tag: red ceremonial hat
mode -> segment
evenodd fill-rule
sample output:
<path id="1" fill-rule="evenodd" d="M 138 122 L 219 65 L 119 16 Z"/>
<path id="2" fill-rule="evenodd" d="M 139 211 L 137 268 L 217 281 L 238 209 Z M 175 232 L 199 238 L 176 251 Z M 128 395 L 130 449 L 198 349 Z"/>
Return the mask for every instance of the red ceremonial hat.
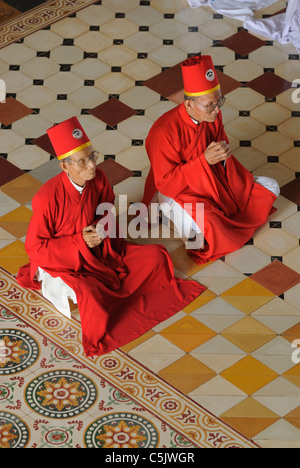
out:
<path id="1" fill-rule="evenodd" d="M 85 148 L 92 144 L 90 140 L 86 134 L 76 116 L 70 119 L 47 130 L 48 135 L 54 149 L 56 153 L 57 158 L 60 160 L 64 159 Z"/>
<path id="2" fill-rule="evenodd" d="M 203 56 L 192 57 L 183 62 L 182 67 L 182 71 L 184 84 L 185 94 L 188 96 L 195 97 L 204 95 L 212 93 L 217 90 L 221 88 L 211 56 L 205 55 Z"/>

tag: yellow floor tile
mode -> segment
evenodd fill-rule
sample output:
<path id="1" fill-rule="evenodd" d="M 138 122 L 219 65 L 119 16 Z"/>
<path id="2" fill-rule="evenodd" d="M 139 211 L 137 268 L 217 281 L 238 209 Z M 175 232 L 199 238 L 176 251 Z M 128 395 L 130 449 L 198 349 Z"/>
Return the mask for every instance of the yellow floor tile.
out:
<path id="1" fill-rule="evenodd" d="M 232 305 L 245 313 L 249 314 L 271 301 L 275 296 L 274 294 L 249 278 L 248 278 L 224 293 L 221 296 L 224 300 L 228 302 Z"/>
<path id="2" fill-rule="evenodd" d="M 244 418 L 226 417 L 222 417 L 221 419 L 240 432 L 246 436 L 251 439 L 261 432 L 269 427 L 279 419 L 265 418 L 261 417 L 253 418 Z"/>
<path id="3" fill-rule="evenodd" d="M 265 297 L 269 297 L 274 298 L 274 294 L 265 288 L 249 278 L 246 279 L 227 291 L 222 294 L 222 297 L 231 296 L 250 296 Z"/>
<path id="4" fill-rule="evenodd" d="M 210 290 L 206 290 L 194 301 L 182 310 L 188 314 L 192 312 L 205 305 L 217 297 L 217 295 L 211 291 Z"/>
<path id="5" fill-rule="evenodd" d="M 164 335 L 164 337 L 187 353 L 193 350 L 199 346 L 203 344 L 215 336 L 214 334 L 189 334 L 179 333 L 177 334 L 168 334 Z"/>
<path id="6" fill-rule="evenodd" d="M 13 274 L 18 273 L 19 268 L 29 262 L 29 258 L 25 250 L 24 243 L 18 240 L 0 250 L 0 266 L 4 268 L 9 272 Z"/>
<path id="7" fill-rule="evenodd" d="M 279 420 L 279 416 L 252 398 L 248 398 L 223 414 L 220 418 L 244 434 L 251 439 L 252 438 Z"/>
<path id="8" fill-rule="evenodd" d="M 251 356 L 247 356 L 241 360 L 237 363 L 232 366 L 221 373 L 220 375 L 233 384 L 249 395 L 253 394 L 255 392 L 275 379 L 279 375 L 270 369 L 266 366 L 255 359 Z"/>
<path id="9" fill-rule="evenodd" d="M 207 382 L 217 375 L 213 370 L 201 363 L 196 359 L 189 355 L 186 355 L 169 366 L 159 372 L 159 374 L 162 378 L 181 391 L 186 394 L 190 393 L 201 385 Z"/>
<path id="10" fill-rule="evenodd" d="M 297 386 L 300 387 L 300 364 L 297 364 L 297 365 L 283 374 L 282 374 L 284 378 L 285 378 L 292 383 Z"/>
<path id="11" fill-rule="evenodd" d="M 238 404 L 232 408 L 222 415 L 222 417 L 226 416 L 231 417 L 242 417 L 253 418 L 260 417 L 280 419 L 278 415 L 251 397 L 249 397 Z"/>
<path id="12" fill-rule="evenodd" d="M 32 211 L 24 206 L 18 208 L 5 215 L 0 218 L 0 227 L 4 229 L 11 234 L 17 238 L 20 238 L 26 235 L 28 228 L 32 215 Z"/>
<path id="13" fill-rule="evenodd" d="M 223 336 L 229 341 L 237 346 L 247 353 L 251 353 L 255 351 L 261 347 L 265 344 L 272 340 L 273 336 L 267 335 L 262 335 L 230 334 L 224 334 Z"/>
<path id="14" fill-rule="evenodd" d="M 236 297 L 237 296 L 232 297 L 228 296 L 229 297 L 223 297 L 223 299 L 238 309 L 242 311 L 247 314 L 250 314 L 266 304 L 272 300 L 272 298 L 270 297 Z"/>
<path id="15" fill-rule="evenodd" d="M 185 351 L 189 352 L 217 335 L 214 331 L 202 324 L 197 320 L 192 317 L 187 316 L 172 325 L 164 330 L 161 331 L 160 334 L 161 335 Z"/>

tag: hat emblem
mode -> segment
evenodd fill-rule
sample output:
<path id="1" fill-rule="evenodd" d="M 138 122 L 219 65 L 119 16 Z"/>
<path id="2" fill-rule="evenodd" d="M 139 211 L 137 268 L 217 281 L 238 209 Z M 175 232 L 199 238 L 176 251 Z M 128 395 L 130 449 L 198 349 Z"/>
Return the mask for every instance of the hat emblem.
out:
<path id="1" fill-rule="evenodd" d="M 211 69 L 209 69 L 206 74 L 206 79 L 209 81 L 214 81 L 215 77 L 215 74 L 213 70 Z"/>
<path id="2" fill-rule="evenodd" d="M 72 135 L 74 138 L 79 140 L 83 138 L 83 134 L 81 130 L 79 129 L 74 129 Z"/>

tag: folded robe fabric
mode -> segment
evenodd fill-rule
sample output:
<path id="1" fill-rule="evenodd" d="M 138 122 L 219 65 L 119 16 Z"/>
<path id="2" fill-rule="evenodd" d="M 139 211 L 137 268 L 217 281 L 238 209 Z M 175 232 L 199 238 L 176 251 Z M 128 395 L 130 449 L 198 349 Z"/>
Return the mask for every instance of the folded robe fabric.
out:
<path id="1" fill-rule="evenodd" d="M 284 44 L 291 43 L 300 53 L 300 0 L 289 0 L 289 1 L 286 13 L 280 14 L 269 18 L 258 20 L 251 18 L 246 19 L 244 23 L 244 27 L 252 32 L 262 35 L 266 37 Z"/>
<path id="2" fill-rule="evenodd" d="M 214 0 L 187 0 L 189 4 L 192 8 L 196 8 L 204 5 L 209 6 L 216 11 L 221 14 L 225 16 L 232 17 L 243 21 L 247 18 L 254 16 L 254 12 L 261 9 L 269 6 L 278 1 L 279 0 Z"/>
<path id="3" fill-rule="evenodd" d="M 185 209 L 186 204 L 192 205 L 192 213 L 189 213 L 200 228 L 206 240 L 204 249 L 187 251 L 196 264 L 202 264 L 218 259 L 240 248 L 250 240 L 256 230 L 265 223 L 272 209 L 273 204 L 276 200 L 276 196 L 265 188 L 254 182 L 254 177 L 233 155 L 227 160 L 226 167 L 221 163 L 214 165 L 208 165 L 204 153 L 212 142 L 229 141 L 225 132 L 220 111 L 215 122 L 211 123 L 204 121 L 198 125 L 188 116 L 184 103 L 165 114 L 155 123 L 150 132 L 146 141 L 146 148 L 151 164 L 151 169 L 146 182 L 143 203 L 149 205 L 157 190 L 164 195 L 173 199 Z M 196 208 L 201 203 L 204 207 L 204 225 L 199 225 Z"/>
<path id="4" fill-rule="evenodd" d="M 266 37 L 284 44 L 291 43 L 300 53 L 300 0 L 289 0 L 287 10 L 288 12 L 263 19 L 254 19 L 254 12 L 270 6 L 278 0 L 191 0 L 187 0 L 192 8 L 196 8 L 205 5 L 209 6 L 220 14 L 240 20 L 244 22 L 244 28 L 252 32 Z"/>
<path id="5" fill-rule="evenodd" d="M 65 173 L 61 173 L 46 183 L 33 199 L 33 215 L 27 234 L 25 246 L 31 262 L 20 269 L 17 279 L 22 286 L 28 288 L 37 289 L 41 287 L 34 277 L 39 266 L 53 277 L 59 277 L 75 291 L 81 319 L 84 352 L 87 356 L 100 355 L 111 351 L 137 338 L 156 325 L 182 309 L 199 296 L 206 288 L 194 281 L 185 281 L 174 277 L 174 269 L 170 256 L 164 247 L 152 245 L 146 246 L 135 245 L 125 241 L 120 234 L 117 238 L 106 237 L 102 244 L 94 249 L 89 249 L 83 239 L 82 232 L 83 228 L 96 222 L 96 210 L 100 203 L 114 203 L 114 194 L 104 173 L 98 169 L 95 180 L 88 181 L 82 195 L 73 186 Z"/>

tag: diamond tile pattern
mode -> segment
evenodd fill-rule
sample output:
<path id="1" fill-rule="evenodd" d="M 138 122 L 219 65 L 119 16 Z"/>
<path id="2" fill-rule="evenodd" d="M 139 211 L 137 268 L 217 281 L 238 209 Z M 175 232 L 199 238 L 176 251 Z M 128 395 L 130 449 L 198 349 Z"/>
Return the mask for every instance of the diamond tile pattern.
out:
<path id="1" fill-rule="evenodd" d="M 283 196 L 299 206 L 300 206 L 300 179 L 298 176 L 298 178 L 285 185 L 282 189 L 282 194 Z"/>
<path id="2" fill-rule="evenodd" d="M 8 97 L 5 103 L 1 103 L 0 116 L 0 121 L 4 126 L 8 126 L 15 122 L 32 113 L 33 111 L 12 97 Z"/>
<path id="3" fill-rule="evenodd" d="M 117 163 L 113 160 L 112 159 L 108 159 L 103 162 L 99 164 L 98 165 L 97 167 L 103 171 L 106 175 L 111 185 L 114 186 L 120 183 L 130 177 L 133 176 L 133 173 L 123 166 Z"/>
<path id="4" fill-rule="evenodd" d="M 242 57 L 246 56 L 250 53 L 264 46 L 265 42 L 261 40 L 244 30 L 242 30 L 237 33 L 221 42 L 222 45 L 232 50 Z"/>
<path id="5" fill-rule="evenodd" d="M 178 277 L 191 277 L 208 286 L 207 291 L 182 311 L 124 348 L 123 352 L 186 395 L 194 404 L 202 406 L 262 447 L 300 446 L 300 364 L 292 360 L 293 342 L 300 339 L 299 207 L 300 203 L 298 108 L 292 100 L 291 81 L 298 71 L 297 51 L 291 46 L 261 40 L 241 28 L 243 24 L 215 14 L 207 6 L 192 11 L 183 0 L 168 1 L 102 0 L 21 39 L 17 47 L 0 49 L 0 73 L 10 84 L 5 104 L 0 105 L 0 266 L 13 275 L 29 260 L 23 245 L 31 216 L 31 201 L 43 182 L 58 172 L 53 148 L 44 130 L 37 134 L 29 131 L 26 116 L 42 117 L 49 127 L 75 114 L 79 116 L 101 158 L 98 167 L 104 171 L 113 186 L 117 196 L 126 193 L 131 201 L 141 201 L 145 181 L 150 165 L 147 161 L 144 142 L 147 129 L 160 115 L 184 100 L 180 61 L 199 52 L 213 55 L 227 105 L 224 109 L 224 119 L 233 153 L 254 174 L 274 177 L 281 184 L 281 195 L 275 204 L 277 210 L 246 246 L 217 262 L 203 266 L 193 264 L 180 239 L 154 239 L 169 250 Z M 45 156 L 34 170 L 27 170 L 34 162 L 29 150 L 32 144 Z M 271 16 L 286 5 L 280 2 L 263 11 Z M 62 368 L 47 348 L 46 360 Z M 49 61 L 45 77 L 39 74 L 45 61 Z M 159 407 L 162 418 L 169 411 Z M 141 381 L 133 383 L 140 388 Z"/>
<path id="6" fill-rule="evenodd" d="M 172 67 L 158 75 L 157 75 L 150 79 L 144 82 L 143 84 L 161 95 L 167 98 L 177 93 L 183 89 L 183 82 L 181 68 L 181 64 Z"/>
<path id="7" fill-rule="evenodd" d="M 226 95 L 230 93 L 235 90 L 241 86 L 241 83 L 235 79 L 219 70 L 217 70 L 218 79 L 219 79 L 222 89 L 223 94 Z"/>
<path id="8" fill-rule="evenodd" d="M 278 296 L 279 296 L 285 292 L 289 289 L 299 284 L 300 280 L 300 275 L 293 270 L 289 268 L 279 261 L 275 261 L 257 273 L 251 276 L 251 279 L 255 281 L 268 289 Z"/>
<path id="9" fill-rule="evenodd" d="M 108 125 L 112 127 L 117 125 L 121 122 L 136 114 L 137 112 L 118 100 L 114 98 L 95 108 L 90 110 L 89 113 L 103 121 Z"/>
<path id="10" fill-rule="evenodd" d="M 0 185 L 3 185 L 18 177 L 19 177 L 25 173 L 20 169 L 2 157 L 0 157 Z"/>
<path id="11" fill-rule="evenodd" d="M 291 88 L 291 83 L 288 81 L 278 76 L 270 71 L 269 71 L 264 74 L 247 83 L 248 87 L 249 87 L 257 92 L 270 99 L 274 98 L 285 91 Z"/>

